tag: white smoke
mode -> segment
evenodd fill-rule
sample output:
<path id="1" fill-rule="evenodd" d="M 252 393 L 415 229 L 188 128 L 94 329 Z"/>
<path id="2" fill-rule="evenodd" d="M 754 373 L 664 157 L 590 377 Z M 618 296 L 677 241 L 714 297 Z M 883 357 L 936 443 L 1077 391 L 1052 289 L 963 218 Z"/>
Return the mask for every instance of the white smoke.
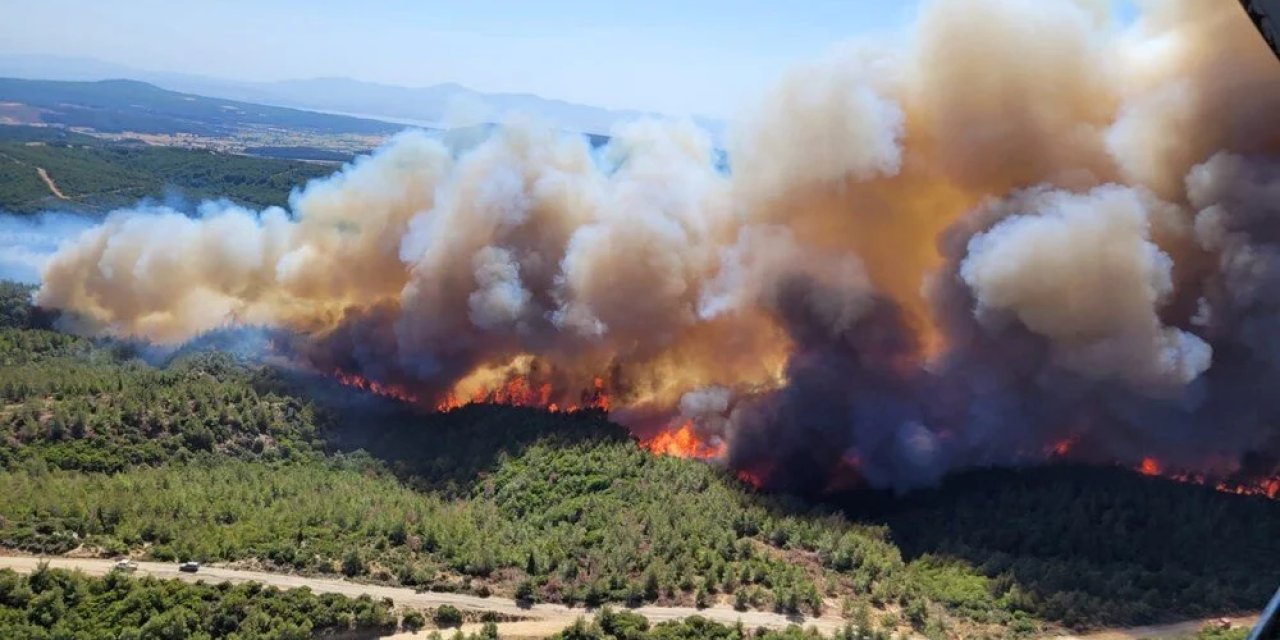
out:
<path id="1" fill-rule="evenodd" d="M 1005 219 L 991 229 L 972 238 L 959 275 L 973 291 L 978 305 L 976 312 L 986 323 L 1009 322 L 1009 313 L 1029 329 L 1052 340 L 1055 357 L 1062 366 L 1096 378 L 1116 377 L 1140 384 L 1186 384 L 1209 367 L 1212 349 L 1198 337 L 1162 324 L 1157 313 L 1173 294 L 1172 259 L 1150 240 L 1150 196 L 1132 189 L 1110 186 L 1079 194 L 1057 191 L 1042 192 L 1023 204 L 1035 210 Z"/>

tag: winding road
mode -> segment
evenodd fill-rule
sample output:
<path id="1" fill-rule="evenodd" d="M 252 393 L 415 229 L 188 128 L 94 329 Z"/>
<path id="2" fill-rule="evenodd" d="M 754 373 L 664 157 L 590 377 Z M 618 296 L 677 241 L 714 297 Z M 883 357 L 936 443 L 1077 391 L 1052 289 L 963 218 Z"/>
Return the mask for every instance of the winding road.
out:
<path id="1" fill-rule="evenodd" d="M 502 638 L 543 638 L 563 629 L 580 617 L 590 615 L 591 611 L 554 604 L 521 605 L 510 599 L 437 592 L 418 592 L 408 588 L 365 584 L 340 579 L 313 577 L 206 566 L 194 574 L 179 572 L 175 563 L 139 562 L 137 573 L 161 578 L 211 582 L 256 582 L 285 589 L 306 587 L 317 593 L 334 593 L 352 597 L 367 594 L 375 598 L 391 598 L 397 605 L 418 608 L 432 608 L 447 604 L 464 610 L 490 612 L 521 619 L 517 621 L 500 623 L 499 630 Z M 828 607 L 828 612 L 821 617 L 785 615 L 761 611 L 738 611 L 722 604 L 702 609 L 683 607 L 648 606 L 630 609 L 655 623 L 697 615 L 726 624 L 734 624 L 740 620 L 747 627 L 784 628 L 789 625 L 814 626 L 828 636 L 846 623 Z M 1205 621 L 1195 620 L 1165 625 L 1105 630 L 1079 636 L 1054 636 L 1055 640 L 1136 640 L 1142 638 L 1176 638 L 1193 636 Z M 115 561 L 103 559 L 15 556 L 0 556 L 0 569 L 11 569 L 21 573 L 30 573 L 43 561 L 56 568 L 76 569 L 90 575 L 103 575 L 112 570 Z M 400 640 L 426 637 L 427 631 L 416 633 L 401 633 L 388 637 Z M 1230 619 L 1234 626 L 1252 625 L 1257 616 Z M 464 625 L 463 631 L 472 632 L 479 625 Z"/>
<path id="2" fill-rule="evenodd" d="M 464 610 L 491 612 L 524 619 L 499 625 L 503 637 L 546 637 L 570 625 L 578 618 L 590 615 L 590 611 L 556 604 L 539 604 L 523 606 L 510 599 L 437 592 L 418 592 L 409 588 L 363 584 L 335 578 L 322 578 L 205 566 L 195 574 L 179 572 L 176 563 L 138 562 L 137 574 L 188 581 L 223 582 L 257 582 L 285 589 L 307 587 L 317 593 L 335 593 L 352 597 L 367 594 L 375 598 L 391 598 L 397 605 L 421 608 L 431 608 L 449 604 Z M 630 609 L 656 623 L 696 615 L 727 624 L 733 624 L 740 620 L 748 627 L 784 628 L 790 624 L 813 625 L 828 635 L 846 623 L 837 615 L 827 614 L 822 617 L 792 616 L 760 611 L 739 612 L 724 604 L 700 610 L 686 607 L 648 606 Z M 90 575 L 103 575 L 111 571 L 115 563 L 111 560 L 79 558 L 4 556 L 0 558 L 0 569 L 7 568 L 23 573 L 30 573 L 43 561 L 55 568 L 76 569 Z M 426 637 L 425 632 L 418 634 L 396 634 L 394 638 Z"/>

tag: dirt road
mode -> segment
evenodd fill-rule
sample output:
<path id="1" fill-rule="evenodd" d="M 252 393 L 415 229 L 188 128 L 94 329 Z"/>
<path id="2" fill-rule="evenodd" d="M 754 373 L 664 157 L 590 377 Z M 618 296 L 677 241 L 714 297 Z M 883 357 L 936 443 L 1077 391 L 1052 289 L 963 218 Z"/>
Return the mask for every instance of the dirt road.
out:
<path id="1" fill-rule="evenodd" d="M 45 182 L 53 195 L 60 199 L 65 200 L 69 199 L 59 188 L 52 178 L 43 167 L 37 167 L 36 170 L 41 179 Z"/>
<path id="2" fill-rule="evenodd" d="M 138 574 L 191 581 L 222 582 L 257 582 L 282 588 L 308 587 L 315 593 L 335 593 L 352 597 L 367 594 L 375 598 L 391 598 L 399 607 L 432 608 L 447 604 L 466 610 L 496 613 L 524 619 L 500 624 L 499 630 L 502 638 L 543 638 L 570 626 L 578 617 L 592 615 L 590 611 L 553 604 L 539 604 L 526 608 L 509 599 L 434 592 L 417 592 L 408 588 L 362 584 L 334 578 L 321 578 L 204 566 L 195 574 L 178 572 L 176 563 L 138 562 Z M 631 609 L 655 623 L 698 615 L 727 625 L 741 621 L 747 627 L 784 628 L 789 625 L 814 626 L 828 635 L 846 624 L 831 608 L 823 617 L 789 616 L 763 611 L 737 611 L 724 604 L 700 610 L 686 607 L 647 606 Z M 1193 636 L 1206 621 L 1197 620 L 1164 625 L 1106 630 L 1078 636 L 1065 635 L 1054 636 L 1052 640 L 1125 640 L 1187 638 Z M 45 560 L 54 568 L 77 569 L 91 575 L 104 575 L 112 569 L 114 562 L 106 559 L 50 558 L 0 556 L 0 569 L 7 568 L 27 574 Z M 1257 619 L 1257 615 L 1231 619 L 1234 626 L 1251 626 Z M 401 633 L 389 637 L 399 640 L 426 637 L 427 631 L 415 634 Z M 478 625 L 467 625 L 462 628 L 468 632 L 478 629 Z"/>
<path id="3" fill-rule="evenodd" d="M 1056 636 L 1052 640 L 1136 640 L 1151 639 L 1170 640 L 1184 638 L 1193 638 L 1200 629 L 1215 618 L 1207 620 L 1194 620 L 1162 625 L 1156 625 L 1119 629 L 1110 629 L 1077 636 Z M 1242 617 L 1232 617 L 1228 619 L 1233 627 L 1250 627 L 1257 621 L 1259 616 L 1253 615 Z"/>
<path id="4" fill-rule="evenodd" d="M 591 615 L 590 611 L 553 604 L 540 604 L 524 607 L 509 599 L 434 592 L 417 592 L 408 588 L 361 584 L 338 579 L 320 578 L 203 566 L 196 574 L 178 572 L 176 563 L 139 562 L 137 574 L 194 581 L 218 582 L 227 581 L 235 583 L 251 581 L 283 588 L 307 587 L 318 593 L 336 593 L 352 597 L 367 594 L 375 598 L 391 598 L 397 605 L 421 608 L 431 608 L 447 604 L 466 610 L 493 612 L 527 619 L 499 625 L 503 637 L 544 637 L 571 625 L 578 617 Z M 771 612 L 753 611 L 739 612 L 727 606 L 721 605 L 700 610 L 694 608 L 649 606 L 631 609 L 655 623 L 696 615 L 731 625 L 740 620 L 748 627 L 784 628 L 791 624 L 812 625 L 829 634 L 844 624 L 842 619 L 830 613 L 820 618 L 801 616 L 790 617 Z M 56 568 L 78 569 L 89 575 L 104 575 L 112 569 L 114 561 L 104 559 L 48 558 L 0 556 L 0 568 L 8 568 L 24 573 L 32 571 L 43 561 Z M 426 637 L 422 634 L 397 634 L 395 638 Z"/>

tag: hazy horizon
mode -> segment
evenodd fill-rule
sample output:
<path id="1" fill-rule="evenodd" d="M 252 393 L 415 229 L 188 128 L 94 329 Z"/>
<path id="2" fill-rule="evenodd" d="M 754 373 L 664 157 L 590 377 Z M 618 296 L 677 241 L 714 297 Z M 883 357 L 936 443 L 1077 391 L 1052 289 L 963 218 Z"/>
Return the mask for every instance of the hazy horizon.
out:
<path id="1" fill-rule="evenodd" d="M 677 115 L 730 116 L 740 104 L 797 61 L 811 58 L 846 38 L 889 33 L 910 22 L 917 2 L 824 1 L 786 7 L 768 2 L 707 2 L 688 5 L 667 0 L 643 5 L 606 6 L 562 0 L 534 5 L 496 0 L 465 4 L 392 2 L 373 5 L 326 1 L 321 8 L 293 0 L 252 3 L 237 1 L 187 7 L 151 0 L 134 0 L 106 5 L 78 0 L 56 0 L 26 7 L 0 26 L 0 53 L 84 57 L 148 71 L 192 74 L 242 81 L 272 81 L 332 77 L 416 88 L 453 82 L 487 93 L 523 93 L 612 109 L 635 109 Z"/>

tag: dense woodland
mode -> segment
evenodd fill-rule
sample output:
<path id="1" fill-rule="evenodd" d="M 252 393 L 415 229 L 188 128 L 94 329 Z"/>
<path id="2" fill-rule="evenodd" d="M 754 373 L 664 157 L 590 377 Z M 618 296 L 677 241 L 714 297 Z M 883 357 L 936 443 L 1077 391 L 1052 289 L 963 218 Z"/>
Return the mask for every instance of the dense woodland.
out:
<path id="1" fill-rule="evenodd" d="M 160 203 L 180 197 L 195 202 L 205 199 L 225 199 L 253 207 L 284 206 L 291 191 L 312 179 L 333 173 L 335 166 L 300 161 L 260 158 L 201 150 L 110 143 L 78 134 L 54 135 L 38 127 L 1 127 L 0 132 L 0 211 L 27 214 L 48 210 L 93 212 L 133 205 L 146 198 Z M 36 171 L 42 167 L 67 199 L 57 199 Z"/>
<path id="2" fill-rule="evenodd" d="M 1018 470 L 992 470 L 953 477 L 939 490 L 919 492 L 893 504 L 886 518 L 905 555 L 931 554 L 958 559 L 999 580 L 1011 580 L 1032 595 L 1039 615 L 1075 626 L 1106 624 L 1139 624 L 1172 617 L 1208 617 L 1225 611 L 1260 610 L 1276 591 L 1280 565 L 1280 503 L 1261 496 L 1232 496 L 1208 488 L 1138 475 L 1126 469 L 1060 466 Z"/>
<path id="3" fill-rule="evenodd" d="M 376 637 L 396 629 L 396 617 L 390 604 L 365 597 L 353 599 L 333 594 L 316 595 L 305 589 L 280 590 L 251 583 L 210 585 L 132 577 L 118 571 L 97 579 L 78 573 L 41 567 L 28 576 L 0 569 L 0 637 L 9 639 L 46 640 L 73 638 L 80 640 L 208 640 L 223 638 L 230 640 L 303 640 L 323 634 L 347 633 L 351 637 Z"/>
<path id="4" fill-rule="evenodd" d="M 157 559 L 242 563 L 417 587 L 581 605 L 658 603 L 731 606 L 807 613 L 836 608 L 850 620 L 850 638 L 915 629 L 930 637 L 1031 634 L 1045 622 L 1083 627 L 1139 623 L 1260 609 L 1275 586 L 1267 567 L 1280 566 L 1280 510 L 1273 500 L 1229 495 L 1113 469 L 1073 468 L 975 473 L 950 480 L 941 489 L 892 498 L 877 494 L 832 496 L 823 504 L 755 492 L 712 464 L 651 455 L 598 411 L 564 415 L 510 407 L 470 406 L 444 414 L 429 414 L 337 385 L 325 378 L 200 349 L 161 355 L 136 346 L 67 336 L 28 304 L 29 288 L 5 284 L 0 290 L 0 450 L 0 546 L 45 553 L 83 552 Z M 626 637 L 731 638 L 740 631 L 704 622 L 632 631 Z M 618 637 L 597 620 L 565 634 Z"/>

